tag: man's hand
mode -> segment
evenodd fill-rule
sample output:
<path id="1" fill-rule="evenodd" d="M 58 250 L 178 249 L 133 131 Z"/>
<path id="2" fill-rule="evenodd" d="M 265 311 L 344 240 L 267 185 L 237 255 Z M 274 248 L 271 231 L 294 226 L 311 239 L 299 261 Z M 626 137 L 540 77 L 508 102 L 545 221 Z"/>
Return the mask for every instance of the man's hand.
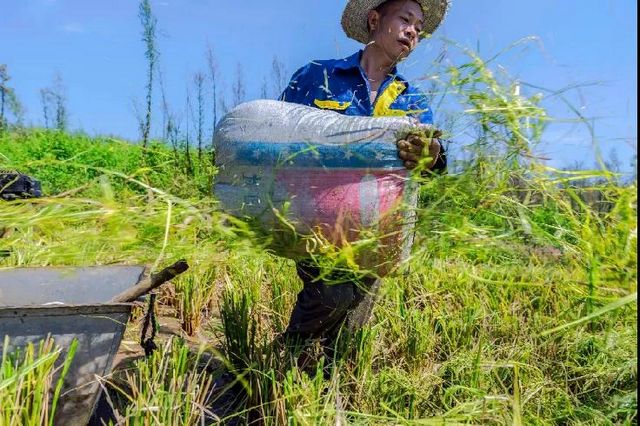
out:
<path id="1" fill-rule="evenodd" d="M 426 166 L 426 170 L 430 170 L 435 164 L 441 149 L 440 142 L 436 139 L 441 135 L 441 131 L 434 131 L 432 137 L 430 138 L 413 133 L 411 133 L 404 138 L 397 141 L 398 155 L 403 161 L 406 168 L 410 170 L 414 169 L 422 159 L 428 159 L 429 163 Z"/>

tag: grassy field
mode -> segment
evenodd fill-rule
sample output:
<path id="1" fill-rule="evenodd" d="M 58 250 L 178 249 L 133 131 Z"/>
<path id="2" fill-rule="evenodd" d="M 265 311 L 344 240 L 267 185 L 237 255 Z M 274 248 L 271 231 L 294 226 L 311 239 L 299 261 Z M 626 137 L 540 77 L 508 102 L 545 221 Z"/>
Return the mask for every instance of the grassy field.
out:
<path id="1" fill-rule="evenodd" d="M 0 204 L 0 225 L 9 231 L 0 241 L 0 249 L 11 249 L 11 256 L 0 260 L 0 267 L 35 265 L 149 264 L 155 269 L 185 257 L 192 269 L 158 294 L 164 320 L 178 323 L 174 339 L 162 340 L 153 357 L 132 361 L 111 378 L 111 402 L 121 424 L 201 424 L 201 420 L 241 424 L 254 420 L 269 424 L 637 424 L 637 214 L 636 183 L 622 185 L 607 171 L 558 172 L 528 158 L 530 141 L 540 137 L 544 113 L 532 98 L 511 97 L 474 62 L 450 73 L 481 134 L 473 158 L 453 174 L 431 178 L 423 182 L 413 255 L 408 263 L 385 280 L 370 326 L 341 339 L 339 355 L 325 378 L 322 359 L 314 370 L 296 368 L 292 351 L 283 349 L 273 340 L 283 331 L 300 286 L 292 261 L 269 254 L 251 228 L 219 212 L 209 189 L 214 170 L 209 157 L 200 158 L 156 144 L 148 150 L 118 141 L 40 130 L 14 131 L 0 136 L 0 169 L 15 168 L 41 179 L 47 198 Z M 13 400 L 17 387 L 6 384 L 22 374 L 21 363 L 36 362 L 32 359 L 4 358 L 0 383 L 0 403 Z M 129 340 L 134 339 L 140 323 L 140 312 L 131 320 Z M 22 414 L 27 424 L 41 424 L 35 412 Z M 24 407 L 42 412 L 42 404 L 30 401 Z"/>

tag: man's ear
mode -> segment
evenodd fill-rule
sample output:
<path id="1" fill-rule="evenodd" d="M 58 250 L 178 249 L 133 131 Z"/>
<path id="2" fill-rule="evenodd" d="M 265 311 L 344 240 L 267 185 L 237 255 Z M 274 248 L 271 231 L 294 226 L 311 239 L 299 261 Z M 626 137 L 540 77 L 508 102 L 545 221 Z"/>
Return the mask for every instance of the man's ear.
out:
<path id="1" fill-rule="evenodd" d="M 379 25 L 380 19 L 380 15 L 378 11 L 374 10 L 370 10 L 368 13 L 368 27 L 369 33 L 371 33 L 377 30 Z"/>

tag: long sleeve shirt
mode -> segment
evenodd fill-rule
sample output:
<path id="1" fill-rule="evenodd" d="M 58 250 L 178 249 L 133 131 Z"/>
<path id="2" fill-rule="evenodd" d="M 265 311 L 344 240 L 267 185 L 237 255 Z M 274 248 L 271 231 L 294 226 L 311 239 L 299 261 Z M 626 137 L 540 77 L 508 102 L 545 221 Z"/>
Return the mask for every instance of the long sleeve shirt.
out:
<path id="1" fill-rule="evenodd" d="M 280 96 L 280 100 L 333 111 L 346 115 L 379 117 L 388 116 L 408 116 L 423 124 L 433 124 L 433 113 L 428 103 L 426 95 L 400 75 L 394 67 L 381 84 L 372 102 L 371 95 L 371 87 L 364 71 L 360 64 L 362 49 L 354 54 L 344 59 L 320 60 L 312 61 L 295 72 L 288 86 Z M 446 158 L 442 147 L 441 152 L 432 168 L 433 171 L 443 171 L 446 167 Z"/>

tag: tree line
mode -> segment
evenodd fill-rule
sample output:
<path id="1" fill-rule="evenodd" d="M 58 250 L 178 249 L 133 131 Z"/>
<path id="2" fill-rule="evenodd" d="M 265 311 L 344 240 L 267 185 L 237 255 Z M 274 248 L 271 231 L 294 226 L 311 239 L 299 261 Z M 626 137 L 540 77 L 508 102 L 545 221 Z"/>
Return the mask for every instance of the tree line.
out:
<path id="1" fill-rule="evenodd" d="M 237 105 L 245 101 L 247 97 L 243 66 L 238 62 L 231 87 L 231 98 L 229 102 L 221 89 L 221 78 L 219 66 L 213 45 L 208 44 L 204 53 L 205 63 L 204 68 L 194 72 L 185 89 L 185 103 L 182 109 L 183 114 L 179 114 L 177 109 L 169 103 L 166 92 L 165 77 L 160 65 L 161 56 L 157 44 L 157 19 L 153 13 L 150 0 L 140 0 L 138 14 L 142 30 L 142 40 L 145 47 L 146 71 L 145 102 L 143 112 L 138 107 L 136 112 L 142 146 L 147 147 L 150 141 L 150 130 L 155 119 L 153 106 L 158 95 L 161 115 L 161 139 L 171 145 L 176 152 L 180 147 L 184 148 L 188 162 L 187 169 L 191 171 L 191 152 L 193 148 L 200 162 L 207 154 L 214 162 L 213 141 L 214 130 L 221 116 Z M 282 61 L 274 54 L 269 79 L 263 78 L 260 94 L 261 98 L 275 98 L 281 93 L 288 81 L 288 73 Z"/>
<path id="2" fill-rule="evenodd" d="M 184 104 L 176 106 L 169 101 L 166 88 L 167 79 L 161 67 L 161 54 L 158 44 L 158 20 L 154 14 L 150 0 L 140 0 L 138 9 L 145 66 L 144 102 L 134 102 L 133 110 L 138 126 L 140 144 L 146 149 L 154 139 L 169 144 L 175 151 L 186 150 L 187 171 L 193 171 L 192 156 L 202 160 L 208 155 L 213 163 L 213 132 L 220 118 L 235 106 L 247 100 L 247 91 L 243 64 L 238 63 L 232 79 L 230 97 L 226 92 L 214 47 L 210 43 L 206 46 L 202 68 L 194 72 L 185 85 Z M 49 129 L 68 130 L 70 114 L 63 76 L 56 72 L 50 85 L 39 90 L 42 118 L 42 126 Z M 11 127 L 19 128 L 24 126 L 25 111 L 12 86 L 7 64 L 0 64 L 0 133 Z M 264 76 L 260 89 L 260 98 L 277 98 L 288 82 L 288 72 L 283 62 L 274 54 L 268 76 Z"/>
<path id="3" fill-rule="evenodd" d="M 191 75 L 185 85 L 183 105 L 177 106 L 169 101 L 166 89 L 166 77 L 162 70 L 161 62 L 162 56 L 157 42 L 158 20 L 154 14 L 150 0 L 139 0 L 138 13 L 141 30 L 142 49 L 145 59 L 144 103 L 134 103 L 134 114 L 137 121 L 141 146 L 147 148 L 153 139 L 168 144 L 176 153 L 181 152 L 185 162 L 184 169 L 189 174 L 195 173 L 195 158 L 200 165 L 205 158 L 214 163 L 213 140 L 214 130 L 220 118 L 232 108 L 248 99 L 243 66 L 238 63 L 232 80 L 230 98 L 226 92 L 214 47 L 210 43 L 205 47 L 203 66 Z M 69 113 L 65 86 L 61 75 L 56 73 L 50 86 L 40 89 L 40 97 L 44 127 L 66 131 L 69 124 Z M 21 127 L 24 120 L 25 112 L 11 84 L 11 78 L 6 64 L 0 64 L 0 133 L 11 126 Z M 263 77 L 260 89 L 260 98 L 277 98 L 288 82 L 289 73 L 281 60 L 274 54 L 268 75 Z M 620 173 L 620 162 L 614 149 L 606 162 L 607 170 Z M 487 130 L 483 127 L 477 136 L 479 141 L 487 137 Z M 585 164 L 575 165 L 574 170 L 584 170 Z M 429 93 L 438 91 L 432 87 Z M 636 168 L 634 156 L 633 163 L 634 172 Z"/>

